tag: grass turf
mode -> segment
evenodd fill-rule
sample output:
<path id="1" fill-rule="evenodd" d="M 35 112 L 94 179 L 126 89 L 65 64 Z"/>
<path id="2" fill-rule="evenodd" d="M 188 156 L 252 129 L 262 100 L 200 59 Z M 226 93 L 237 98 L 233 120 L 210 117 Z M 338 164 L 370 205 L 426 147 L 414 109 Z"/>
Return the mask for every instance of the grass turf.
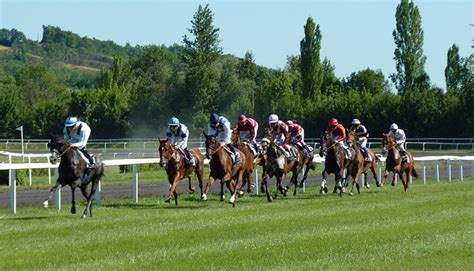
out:
<path id="1" fill-rule="evenodd" d="M 421 184 L 416 182 L 407 193 L 402 192 L 402 186 L 364 189 L 360 195 L 339 197 L 331 194 L 321 196 L 317 192 L 317 187 L 308 187 L 306 193 L 296 196 L 280 197 L 268 204 L 264 196 L 247 196 L 238 199 L 236 208 L 231 208 L 228 203 L 218 201 L 218 195 L 211 195 L 208 202 L 200 202 L 197 195 L 180 195 L 180 207 L 165 204 L 162 197 L 141 198 L 139 204 L 130 204 L 130 199 L 114 200 L 104 200 L 101 206 L 94 208 L 95 218 L 80 220 L 80 214 L 84 205 L 80 204 L 77 215 L 69 214 L 70 205 L 64 205 L 62 211 L 32 207 L 19 208 L 18 215 L 10 215 L 7 209 L 0 209 L 0 270 L 19 269 L 47 269 L 60 270 L 83 269 L 118 270 L 140 269 L 151 270 L 260 270 L 369 269 L 398 270 L 402 269 L 469 270 L 473 267 L 474 224 L 473 215 L 474 181 L 468 180 L 462 182 Z"/>

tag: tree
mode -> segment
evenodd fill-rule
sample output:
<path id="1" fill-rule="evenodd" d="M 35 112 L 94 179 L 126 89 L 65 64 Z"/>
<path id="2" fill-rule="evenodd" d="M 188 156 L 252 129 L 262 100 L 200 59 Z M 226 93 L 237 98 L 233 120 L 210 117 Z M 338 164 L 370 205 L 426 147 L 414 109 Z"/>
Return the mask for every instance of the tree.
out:
<path id="1" fill-rule="evenodd" d="M 188 97 L 188 107 L 193 107 L 194 111 L 210 113 L 216 110 L 218 106 L 216 99 L 215 99 L 218 89 L 219 74 L 215 66 L 213 65 L 222 53 L 222 49 L 219 46 L 219 28 L 214 27 L 213 22 L 213 14 L 208 5 L 203 8 L 200 4 L 191 22 L 192 26 L 188 31 L 196 38 L 192 39 L 185 35 L 183 41 L 185 48 L 183 54 L 183 61 L 186 66 L 186 88 L 187 94 L 183 97 Z"/>
<path id="2" fill-rule="evenodd" d="M 319 25 L 316 26 L 312 18 L 308 17 L 306 24 L 304 28 L 305 36 L 300 43 L 300 52 L 301 56 L 300 61 L 301 76 L 303 84 L 303 88 L 302 99 L 314 99 L 318 97 L 321 92 L 322 76 L 321 70 L 320 55 L 321 43 L 322 35 L 320 31 Z"/>
<path id="3" fill-rule="evenodd" d="M 421 25 L 421 19 L 418 8 L 411 0 L 401 0 L 400 4 L 397 6 L 395 18 L 396 18 L 396 28 L 392 33 L 396 46 L 394 59 L 396 63 L 396 67 L 397 73 L 393 74 L 390 76 L 398 91 L 402 95 L 406 92 L 414 89 L 418 86 L 424 86 L 428 77 L 425 72 L 424 67 L 427 58 L 423 54 L 423 31 Z"/>
<path id="4" fill-rule="evenodd" d="M 381 93 L 385 91 L 389 91 L 389 86 L 381 70 L 375 71 L 368 68 L 367 69 L 353 73 L 348 77 L 344 80 L 343 84 L 347 92 L 350 90 L 355 90 L 361 92 L 365 91 L 370 93 L 374 95 Z"/>
<path id="5" fill-rule="evenodd" d="M 2 45 L 10 47 L 15 43 L 21 43 L 25 41 L 26 39 L 25 35 L 21 32 L 17 30 L 14 28 L 10 31 L 7 29 L 3 28 L 1 29 L 0 30 L 0 45 Z"/>
<path id="6" fill-rule="evenodd" d="M 451 48 L 449 48 L 447 55 L 447 65 L 445 69 L 446 91 L 452 91 L 459 92 L 462 86 L 462 82 L 465 71 L 464 72 L 463 61 L 459 54 L 459 47 L 454 43 Z"/>

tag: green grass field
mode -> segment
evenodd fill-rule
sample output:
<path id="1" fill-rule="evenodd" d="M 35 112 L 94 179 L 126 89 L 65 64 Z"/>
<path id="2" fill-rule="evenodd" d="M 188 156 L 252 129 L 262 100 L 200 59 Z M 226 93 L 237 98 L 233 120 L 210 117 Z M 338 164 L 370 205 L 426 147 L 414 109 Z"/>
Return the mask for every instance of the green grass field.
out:
<path id="1" fill-rule="evenodd" d="M 70 205 L 65 205 L 61 211 L 31 207 L 18 208 L 18 215 L 10 215 L 8 209 L 0 209 L 0 270 L 70 270 L 74 269 L 109 270 L 291 270 L 340 269 L 361 270 L 471 270 L 474 265 L 473 251 L 474 239 L 474 181 L 470 179 L 463 182 L 421 184 L 416 181 L 408 193 L 402 193 L 402 186 L 364 189 L 361 195 L 339 197 L 332 194 L 320 196 L 314 187 L 308 188 L 306 193 L 296 196 L 280 197 L 272 203 L 267 203 L 264 196 L 246 196 L 238 200 L 236 208 L 232 208 L 227 202 L 220 202 L 215 194 L 206 202 L 198 201 L 198 195 L 180 195 L 180 207 L 165 204 L 162 197 L 141 198 L 139 205 L 130 204 L 130 199 L 116 200 L 104 200 L 101 206 L 95 208 L 95 218 L 82 220 L 80 214 L 84 205 L 80 205 L 77 215 L 69 214 Z"/>

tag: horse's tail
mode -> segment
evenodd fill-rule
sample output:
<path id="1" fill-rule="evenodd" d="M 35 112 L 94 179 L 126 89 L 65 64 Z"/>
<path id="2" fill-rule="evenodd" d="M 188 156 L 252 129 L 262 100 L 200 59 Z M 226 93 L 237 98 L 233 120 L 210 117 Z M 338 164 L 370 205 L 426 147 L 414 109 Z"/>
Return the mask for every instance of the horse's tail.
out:
<path id="1" fill-rule="evenodd" d="M 419 176 L 419 175 L 416 170 L 414 166 L 413 165 L 412 173 L 413 177 L 418 178 Z"/>

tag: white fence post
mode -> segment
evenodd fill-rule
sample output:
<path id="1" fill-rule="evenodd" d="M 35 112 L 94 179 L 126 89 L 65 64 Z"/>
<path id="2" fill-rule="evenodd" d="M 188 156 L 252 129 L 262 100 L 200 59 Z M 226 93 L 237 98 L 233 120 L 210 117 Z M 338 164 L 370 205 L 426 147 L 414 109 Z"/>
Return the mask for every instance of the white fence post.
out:
<path id="1" fill-rule="evenodd" d="M 13 214 L 16 214 L 16 205 L 17 201 L 16 194 L 16 171 L 15 169 L 11 169 L 10 172 L 9 180 L 11 184 L 10 186 L 9 205 L 10 209 Z"/>
<path id="2" fill-rule="evenodd" d="M 101 181 L 99 180 L 97 184 L 97 188 L 95 194 L 96 205 L 100 205 L 101 203 Z"/>
<path id="3" fill-rule="evenodd" d="M 254 174 L 253 178 L 254 176 L 255 192 L 253 192 L 257 195 L 259 194 L 259 190 L 258 177 L 258 170 L 256 166 L 254 170 Z"/>
<path id="4" fill-rule="evenodd" d="M 426 162 L 422 161 L 423 178 L 423 183 L 426 184 L 426 168 L 425 163 Z"/>
<path id="5" fill-rule="evenodd" d="M 133 185 L 132 198 L 132 202 L 134 203 L 138 203 L 138 168 L 137 164 L 133 164 Z"/>
<path id="6" fill-rule="evenodd" d="M 29 184 L 31 187 L 32 183 L 32 170 L 33 169 L 29 168 Z M 28 156 L 28 163 L 31 164 L 31 156 Z"/>
<path id="7" fill-rule="evenodd" d="M 439 168 L 439 164 L 437 161 L 436 166 L 436 178 L 438 184 L 440 181 L 440 175 Z"/>
<path id="8" fill-rule="evenodd" d="M 452 179 L 451 164 L 451 160 L 449 159 L 447 160 L 448 168 L 448 180 L 450 183 Z"/>
<path id="9" fill-rule="evenodd" d="M 460 180 L 463 181 L 463 165 L 461 160 L 459 161 L 460 171 Z"/>
<path id="10" fill-rule="evenodd" d="M 59 212 L 61 209 L 61 186 L 58 186 L 58 187 L 55 192 L 54 196 L 55 200 L 55 205 Z M 57 167 L 55 170 L 55 173 L 56 183 L 59 175 L 59 171 Z"/>

